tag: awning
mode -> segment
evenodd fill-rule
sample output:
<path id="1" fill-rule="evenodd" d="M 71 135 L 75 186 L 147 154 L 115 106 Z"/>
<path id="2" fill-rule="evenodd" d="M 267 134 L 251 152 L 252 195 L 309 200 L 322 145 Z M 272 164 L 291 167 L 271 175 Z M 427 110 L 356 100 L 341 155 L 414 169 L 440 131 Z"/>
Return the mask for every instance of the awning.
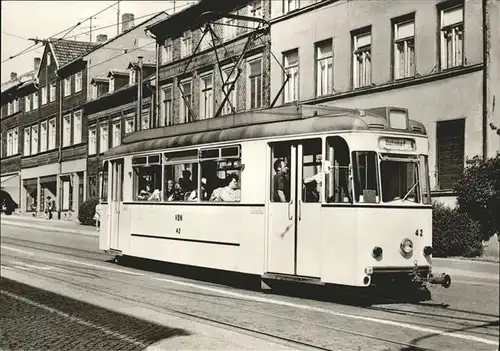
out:
<path id="1" fill-rule="evenodd" d="M 19 181 L 20 177 L 19 174 L 12 174 L 10 175 L 1 177 L 1 190 L 7 192 L 16 203 L 19 203 L 20 195 L 20 185 Z"/>

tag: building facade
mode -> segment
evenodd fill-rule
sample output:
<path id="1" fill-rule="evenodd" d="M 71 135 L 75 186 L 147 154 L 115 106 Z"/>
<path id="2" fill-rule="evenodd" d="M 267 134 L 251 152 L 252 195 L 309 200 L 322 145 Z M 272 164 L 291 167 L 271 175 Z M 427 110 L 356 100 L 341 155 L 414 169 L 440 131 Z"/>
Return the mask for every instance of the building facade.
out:
<path id="1" fill-rule="evenodd" d="M 498 135 L 489 124 L 499 125 L 499 112 L 492 112 L 494 91 L 498 92 L 498 44 L 493 42 L 493 37 L 498 38 L 498 2 L 491 2 L 491 19 L 495 16 L 497 22 L 490 25 L 493 36 L 489 42 L 492 56 L 496 52 L 496 58 L 490 57 L 492 67 L 489 79 L 485 80 L 485 48 L 483 44 L 483 6 L 481 1 L 470 0 L 460 1 L 416 1 L 406 2 L 331 0 L 315 1 L 296 0 L 292 1 L 272 1 L 271 42 L 273 53 L 281 58 L 281 62 L 288 76 L 282 72 L 278 63 L 273 61 L 271 65 L 271 95 L 285 87 L 277 103 L 318 103 L 342 107 L 367 108 L 378 106 L 400 106 L 408 109 L 410 117 L 423 123 L 430 138 L 430 162 L 433 196 L 443 202 L 454 204 L 453 187 L 464 168 L 466 157 L 485 154 L 491 157 L 500 149 Z M 491 89 L 487 105 L 483 100 L 485 84 Z M 489 108 L 490 112 L 488 121 L 483 110 Z"/>
<path id="2" fill-rule="evenodd" d="M 155 80 L 157 81 L 156 104 L 158 112 L 152 121 L 152 127 L 160 127 L 185 123 L 232 113 L 268 107 L 271 103 L 269 71 L 270 67 L 269 26 L 262 21 L 270 19 L 270 2 L 265 0 L 223 2 L 219 1 L 201 0 L 199 3 L 160 22 L 156 23 L 148 28 L 157 41 L 158 45 L 159 68 Z M 213 13 L 226 13 L 232 17 L 222 16 Z M 206 12 L 212 12 L 211 16 L 202 16 Z"/>

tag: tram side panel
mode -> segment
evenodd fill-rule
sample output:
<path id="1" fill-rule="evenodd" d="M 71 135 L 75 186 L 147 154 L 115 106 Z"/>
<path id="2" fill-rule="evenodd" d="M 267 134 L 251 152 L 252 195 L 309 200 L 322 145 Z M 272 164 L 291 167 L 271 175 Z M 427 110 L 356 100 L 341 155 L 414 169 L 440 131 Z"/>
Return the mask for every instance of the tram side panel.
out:
<path id="1" fill-rule="evenodd" d="M 99 238 L 99 249 L 104 251 L 105 250 L 109 250 L 110 248 L 109 224 L 110 217 L 109 208 L 108 204 L 102 204 L 100 205 L 101 211 L 100 219 Z"/>

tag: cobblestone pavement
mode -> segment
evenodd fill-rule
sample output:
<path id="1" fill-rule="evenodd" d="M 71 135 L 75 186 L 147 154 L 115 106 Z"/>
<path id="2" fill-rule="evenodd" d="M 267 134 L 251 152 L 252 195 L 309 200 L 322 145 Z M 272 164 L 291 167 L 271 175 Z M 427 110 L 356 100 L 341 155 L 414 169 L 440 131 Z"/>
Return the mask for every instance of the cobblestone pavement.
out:
<path id="1" fill-rule="evenodd" d="M 0 302 L 1 314 L 0 349 L 5 350 L 17 349 L 30 350 L 141 350 L 160 340 L 177 336 L 186 336 L 190 333 L 182 329 L 168 328 L 134 318 L 46 291 L 28 286 L 2 277 L 0 281 L 1 289 Z"/>

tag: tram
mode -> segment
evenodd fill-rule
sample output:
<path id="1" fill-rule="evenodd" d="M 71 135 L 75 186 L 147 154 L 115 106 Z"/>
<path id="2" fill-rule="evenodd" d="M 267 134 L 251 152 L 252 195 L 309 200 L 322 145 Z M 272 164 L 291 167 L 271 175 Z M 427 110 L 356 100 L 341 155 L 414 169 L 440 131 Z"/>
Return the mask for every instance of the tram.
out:
<path id="1" fill-rule="evenodd" d="M 265 280 L 291 280 L 324 285 L 331 284 L 354 287 L 380 286 L 394 282 L 422 286 L 436 284 L 449 287 L 451 280 L 448 274 L 432 274 L 432 214 L 428 162 L 429 143 L 424 125 L 409 118 L 405 108 L 382 107 L 360 110 L 317 105 L 301 105 L 246 112 L 185 124 L 138 131 L 125 137 L 122 145 L 109 149 L 104 156 L 104 172 L 102 186 L 100 249 L 118 256 L 124 255 L 185 265 L 256 275 Z"/>

